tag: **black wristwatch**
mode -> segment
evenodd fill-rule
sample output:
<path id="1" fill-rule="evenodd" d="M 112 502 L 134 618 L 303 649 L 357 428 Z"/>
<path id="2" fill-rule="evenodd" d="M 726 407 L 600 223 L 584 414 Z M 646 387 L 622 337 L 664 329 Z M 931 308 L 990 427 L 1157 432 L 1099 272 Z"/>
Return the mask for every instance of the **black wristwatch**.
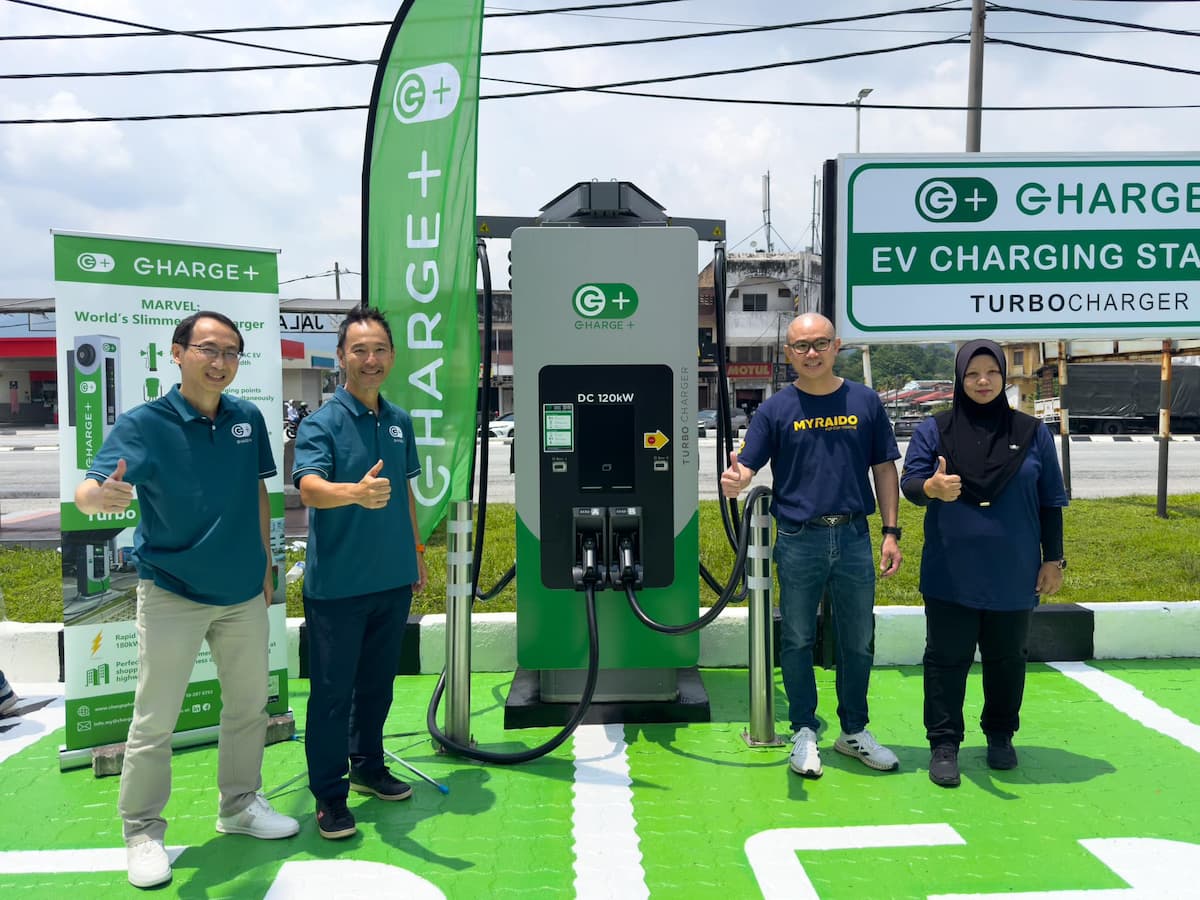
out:
<path id="1" fill-rule="evenodd" d="M 1064 558 L 1057 560 L 1045 560 L 1046 563 L 1050 563 L 1054 564 L 1061 570 L 1065 570 L 1067 567 L 1067 560 Z"/>
<path id="2" fill-rule="evenodd" d="M 892 535 L 899 541 L 902 536 L 902 528 L 897 526 L 890 526 L 884 525 L 881 530 L 882 535 L 885 536 Z"/>

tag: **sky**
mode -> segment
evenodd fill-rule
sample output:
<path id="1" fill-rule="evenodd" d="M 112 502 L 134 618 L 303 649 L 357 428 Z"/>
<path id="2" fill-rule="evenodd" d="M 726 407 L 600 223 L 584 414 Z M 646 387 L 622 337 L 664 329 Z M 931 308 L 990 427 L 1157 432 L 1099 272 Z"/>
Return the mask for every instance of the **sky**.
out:
<path id="1" fill-rule="evenodd" d="M 701 102 L 576 93 L 480 102 L 477 214 L 533 217 L 545 203 L 580 180 L 631 180 L 675 216 L 726 219 L 730 252 L 776 249 L 805 249 L 812 243 L 814 181 L 826 159 L 855 150 L 856 96 L 871 87 L 860 111 L 862 153 L 963 152 L 967 142 L 963 110 L 890 109 L 886 106 L 963 107 L 967 97 L 969 48 L 964 42 L 633 89 L 729 99 L 771 99 L 835 104 L 825 108 Z M 280 249 L 280 297 L 334 297 L 334 263 L 351 272 L 341 277 L 341 296 L 360 298 L 360 190 L 366 112 L 351 110 L 297 115 L 96 124 L 0 125 L 0 298 L 53 296 L 50 228 Z M 854 22 L 634 46 L 488 57 L 486 52 L 730 29 L 909 9 L 918 5 L 890 0 L 843 0 L 836 4 L 774 0 L 684 0 L 653 5 L 484 20 L 483 96 L 515 89 L 492 78 L 581 85 L 798 60 L 965 37 L 970 29 L 970 0 L 941 3 L 948 11 L 897 15 Z M 988 106 L 1194 103 L 1200 95 L 1198 76 L 989 43 L 984 51 L 981 149 L 987 152 L 1195 151 L 1200 145 L 1200 110 L 1000 111 Z M 134 77 L 7 79 L 0 86 L 0 120 L 366 105 L 375 68 L 366 66 Z M 988 37 L 1190 70 L 1200 69 L 1200 2 L 1028 1 L 1023 8 L 1196 32 L 1196 36 L 1154 33 L 995 9 L 986 16 Z M 0 41 L 0 75 L 273 64 L 304 57 L 178 36 Z M 46 5 L 173 30 L 391 21 L 400 6 L 396 0 L 253 0 L 52 0 Z M 235 39 L 361 60 L 380 56 L 386 25 L 228 35 Z M 139 30 L 9 1 L 0 0 L 0 36 L 69 34 Z M 506 0 L 484 6 L 488 13 L 582 5 L 584 0 Z M 763 177 L 770 174 L 771 231 L 764 226 Z M 492 271 L 504 273 L 505 242 L 493 241 Z"/>

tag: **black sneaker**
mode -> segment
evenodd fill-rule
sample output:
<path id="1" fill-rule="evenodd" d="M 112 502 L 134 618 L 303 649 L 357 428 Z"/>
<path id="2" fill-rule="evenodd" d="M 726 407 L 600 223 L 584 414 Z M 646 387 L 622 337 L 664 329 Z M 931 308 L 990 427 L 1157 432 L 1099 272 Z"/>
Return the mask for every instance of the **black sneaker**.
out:
<path id="1" fill-rule="evenodd" d="M 316 819 L 320 835 L 327 839 L 343 839 L 353 836 L 357 830 L 355 820 L 352 814 L 348 809 L 345 798 L 338 798 L 328 801 L 318 800 L 316 804 Z"/>
<path id="2" fill-rule="evenodd" d="M 1011 735 L 989 734 L 987 738 L 987 763 L 990 768 L 996 770 L 1008 770 L 1016 768 L 1018 764 L 1018 758 L 1011 739 Z"/>
<path id="3" fill-rule="evenodd" d="M 945 787 L 956 787 L 960 785 L 960 776 L 957 757 L 958 753 L 958 748 L 952 745 L 939 745 L 932 749 L 929 767 L 929 778 L 934 784 Z"/>
<path id="4" fill-rule="evenodd" d="M 357 792 L 374 795 L 380 799 L 391 801 L 397 801 L 409 798 L 412 794 L 412 789 L 408 784 L 394 777 L 387 768 L 384 767 L 378 770 L 366 771 L 352 768 L 349 776 L 350 788 Z"/>

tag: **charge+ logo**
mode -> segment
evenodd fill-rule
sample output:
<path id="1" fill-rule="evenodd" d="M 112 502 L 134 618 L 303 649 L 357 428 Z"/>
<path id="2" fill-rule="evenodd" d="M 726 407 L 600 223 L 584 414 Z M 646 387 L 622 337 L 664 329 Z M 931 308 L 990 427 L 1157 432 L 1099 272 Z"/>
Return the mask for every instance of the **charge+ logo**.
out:
<path id="1" fill-rule="evenodd" d="M 394 439 L 399 441 L 403 441 L 403 429 L 398 425 L 391 425 L 388 430 L 390 436 Z"/>
<path id="2" fill-rule="evenodd" d="M 115 260 L 109 254 L 89 252 L 82 252 L 77 256 L 76 263 L 82 271 L 106 273 L 112 270 L 115 266 Z"/>
<path id="3" fill-rule="evenodd" d="M 251 436 L 252 432 L 252 425 L 249 423 L 235 423 L 231 429 L 232 433 L 235 438 L 247 438 Z"/>
<path id="4" fill-rule="evenodd" d="M 985 221 L 997 210 L 997 191 L 991 183 L 984 179 L 976 177 L 936 178 L 927 180 L 918 188 L 915 198 L 916 209 L 920 216 L 929 222 L 972 223 Z"/>
<path id="5" fill-rule="evenodd" d="M 588 283 L 577 288 L 573 295 L 573 305 L 577 315 L 583 318 L 620 319 L 630 318 L 636 311 L 638 306 L 638 294 L 631 285 L 620 283 Z"/>
<path id="6" fill-rule="evenodd" d="M 394 90 L 392 103 L 394 116 L 401 122 L 407 124 L 444 118 L 454 111 L 461 96 L 461 78 L 453 65 L 443 62 L 407 70 L 400 75 Z"/>

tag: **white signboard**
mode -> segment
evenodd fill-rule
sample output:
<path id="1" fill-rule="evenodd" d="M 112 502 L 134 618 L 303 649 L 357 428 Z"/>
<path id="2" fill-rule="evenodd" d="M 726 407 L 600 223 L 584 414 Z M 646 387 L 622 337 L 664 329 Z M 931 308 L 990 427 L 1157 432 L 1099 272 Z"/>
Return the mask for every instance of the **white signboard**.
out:
<path id="1" fill-rule="evenodd" d="M 848 342 L 945 341 L 985 336 L 1008 341 L 1076 339 L 1179 338 L 1200 336 L 1200 155 L 1163 154 L 1053 155 L 954 154 L 919 156 L 842 156 L 838 170 L 837 313 L 839 335 Z"/>

